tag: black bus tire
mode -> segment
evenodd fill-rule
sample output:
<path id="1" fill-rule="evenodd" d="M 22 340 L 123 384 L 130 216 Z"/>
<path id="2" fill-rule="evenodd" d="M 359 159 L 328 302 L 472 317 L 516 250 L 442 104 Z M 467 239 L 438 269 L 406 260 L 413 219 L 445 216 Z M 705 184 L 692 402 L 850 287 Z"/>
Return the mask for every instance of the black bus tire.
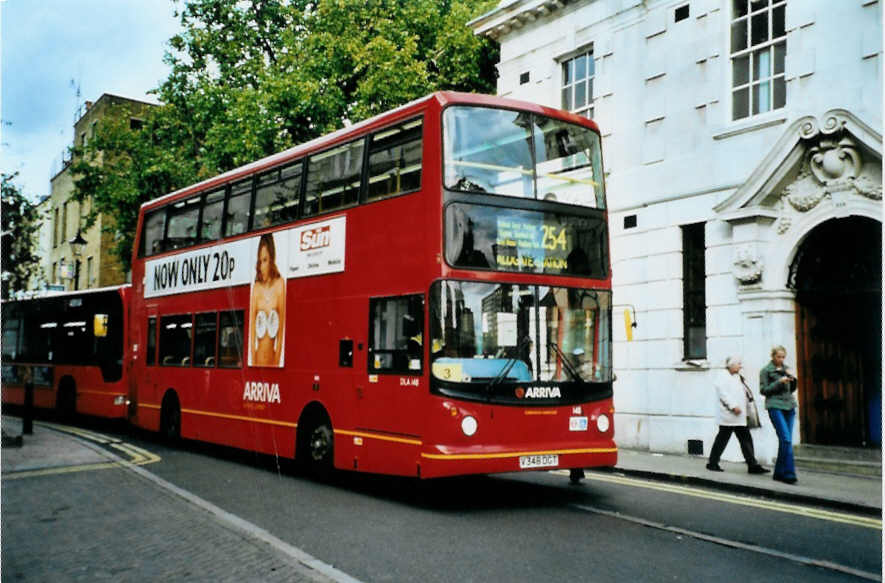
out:
<path id="1" fill-rule="evenodd" d="M 60 419 L 67 421 L 71 421 L 76 413 L 76 386 L 71 378 L 66 378 L 61 381 L 59 387 L 57 396 L 56 407 L 57 413 Z"/>
<path id="2" fill-rule="evenodd" d="M 178 397 L 173 391 L 169 391 L 164 397 L 161 407 L 160 433 L 163 440 L 172 443 L 176 442 L 180 439 L 181 429 L 181 412 Z"/>
<path id="3" fill-rule="evenodd" d="M 331 422 L 326 415 L 313 415 L 304 424 L 304 430 L 299 432 L 296 459 L 297 464 L 312 478 L 322 481 L 330 478 L 334 470 L 334 435 Z"/>

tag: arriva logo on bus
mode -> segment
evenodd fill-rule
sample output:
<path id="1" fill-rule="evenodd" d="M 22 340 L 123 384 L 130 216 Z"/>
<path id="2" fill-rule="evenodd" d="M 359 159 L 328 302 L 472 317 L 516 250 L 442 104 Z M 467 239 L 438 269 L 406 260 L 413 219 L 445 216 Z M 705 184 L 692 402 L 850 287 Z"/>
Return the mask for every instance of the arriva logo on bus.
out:
<path id="1" fill-rule="evenodd" d="M 269 403 L 281 403 L 279 385 L 276 383 L 250 382 L 248 380 L 245 384 L 242 400 L 247 401 Z"/>
<path id="2" fill-rule="evenodd" d="M 522 387 L 516 389 L 515 394 L 519 399 L 527 398 L 534 399 L 542 398 L 546 399 L 553 398 L 561 398 L 561 392 L 559 387 L 553 387 L 541 386 L 539 387 L 531 387 L 527 389 L 523 389 Z"/>

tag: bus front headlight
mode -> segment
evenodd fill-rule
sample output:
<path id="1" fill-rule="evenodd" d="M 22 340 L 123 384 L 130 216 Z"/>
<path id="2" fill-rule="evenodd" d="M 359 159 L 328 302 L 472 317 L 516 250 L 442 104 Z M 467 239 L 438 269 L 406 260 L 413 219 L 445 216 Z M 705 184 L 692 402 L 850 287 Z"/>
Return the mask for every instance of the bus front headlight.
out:
<path id="1" fill-rule="evenodd" d="M 472 416 L 469 415 L 462 418 L 461 424 L 461 428 L 464 434 L 469 437 L 475 434 L 478 427 L 478 423 L 476 419 Z"/>
<path id="2" fill-rule="evenodd" d="M 607 415 L 601 413 L 596 420 L 597 427 L 600 433 L 604 433 L 608 431 L 610 427 L 610 421 Z"/>

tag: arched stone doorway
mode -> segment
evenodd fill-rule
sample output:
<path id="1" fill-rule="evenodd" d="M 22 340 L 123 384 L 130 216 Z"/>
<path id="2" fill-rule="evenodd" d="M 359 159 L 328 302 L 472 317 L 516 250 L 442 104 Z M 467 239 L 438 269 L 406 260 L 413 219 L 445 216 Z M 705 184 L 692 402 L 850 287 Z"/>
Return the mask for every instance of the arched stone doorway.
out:
<path id="1" fill-rule="evenodd" d="M 882 223 L 869 218 L 853 216 L 847 218 L 829 220 L 814 228 L 801 245 L 790 269 L 789 285 L 796 291 L 797 360 L 802 442 L 829 445 L 868 446 L 881 444 L 882 273 Z"/>

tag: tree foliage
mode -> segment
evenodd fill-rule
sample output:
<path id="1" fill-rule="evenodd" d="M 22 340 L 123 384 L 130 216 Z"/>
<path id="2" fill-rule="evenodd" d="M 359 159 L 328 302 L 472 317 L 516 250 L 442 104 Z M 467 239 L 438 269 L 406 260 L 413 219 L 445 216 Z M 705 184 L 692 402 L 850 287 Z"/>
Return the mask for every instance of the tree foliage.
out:
<path id="1" fill-rule="evenodd" d="M 163 106 L 150 113 L 142 130 L 134 131 L 117 122 L 102 124 L 90 145 L 75 154 L 76 198 L 93 198 L 93 212 L 115 216 L 119 255 L 127 268 L 139 204 L 202 178 L 209 177 L 382 112 L 440 89 L 494 93 L 497 45 L 475 35 L 465 22 L 495 7 L 497 0 L 190 0 L 176 4 L 183 31 L 171 39 L 165 59 L 172 71 L 155 91 Z"/>
<path id="2" fill-rule="evenodd" d="M 0 210 L 2 225 L 2 298 L 8 299 L 11 293 L 18 290 L 26 290 L 30 280 L 39 266 L 39 260 L 35 248 L 35 238 L 40 226 L 38 208 L 26 198 L 17 184 L 14 183 L 17 173 L 12 174 L 2 173 L 2 187 L 0 187 Z"/>

